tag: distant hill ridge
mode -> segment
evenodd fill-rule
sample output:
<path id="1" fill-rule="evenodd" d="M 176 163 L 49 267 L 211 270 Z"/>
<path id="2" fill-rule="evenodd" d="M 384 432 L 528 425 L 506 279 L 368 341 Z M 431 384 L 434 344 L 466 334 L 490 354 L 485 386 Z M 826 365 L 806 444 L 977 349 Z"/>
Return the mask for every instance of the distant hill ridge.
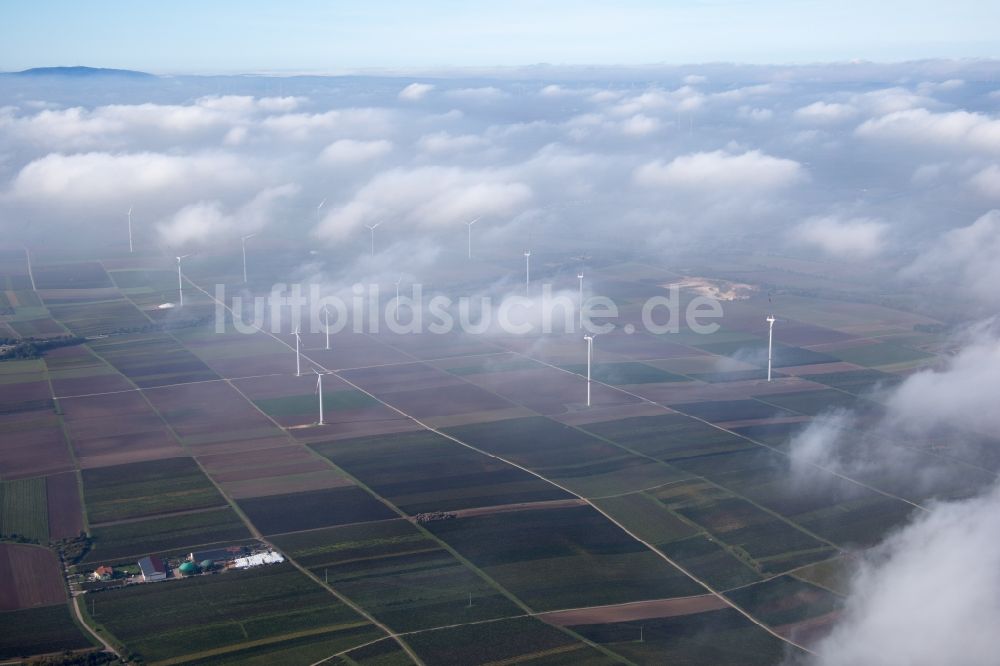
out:
<path id="1" fill-rule="evenodd" d="M 118 77 L 141 78 L 155 78 L 155 75 L 144 72 L 132 70 L 86 67 L 88 66 L 58 66 L 56 67 L 41 67 L 28 69 L 17 72 L 8 73 L 8 75 L 30 77 L 60 76 L 69 77 Z"/>

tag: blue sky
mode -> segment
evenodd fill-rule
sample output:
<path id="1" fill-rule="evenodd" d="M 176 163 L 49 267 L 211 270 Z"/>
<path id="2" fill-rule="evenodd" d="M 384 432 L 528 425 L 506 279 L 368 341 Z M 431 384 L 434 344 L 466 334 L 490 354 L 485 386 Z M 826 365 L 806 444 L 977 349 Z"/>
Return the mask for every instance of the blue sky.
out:
<path id="1" fill-rule="evenodd" d="M 861 59 L 889 61 L 939 57 L 995 57 L 1000 55 L 1000 3 L 979 0 L 925 1 L 708 0 L 607 2 L 544 0 L 410 2 L 401 0 L 264 2 L 260 0 L 197 2 L 186 0 L 163 2 L 3 0 L 0 4 L 0 69 L 13 70 L 36 66 L 80 64 L 141 69 L 157 72 L 334 71 L 339 69 L 550 64 L 617 64 L 730 62 L 793 63 Z"/>

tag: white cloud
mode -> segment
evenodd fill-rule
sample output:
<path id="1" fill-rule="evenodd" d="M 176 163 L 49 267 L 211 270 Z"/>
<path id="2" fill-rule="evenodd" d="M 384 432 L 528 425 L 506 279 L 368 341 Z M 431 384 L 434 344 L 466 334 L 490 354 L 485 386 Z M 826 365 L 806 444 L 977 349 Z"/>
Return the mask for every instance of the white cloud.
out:
<path id="1" fill-rule="evenodd" d="M 970 179 L 970 183 L 978 192 L 987 197 L 995 199 L 1000 199 L 1000 165 L 992 164 L 974 174 Z"/>
<path id="2" fill-rule="evenodd" d="M 859 663 L 873 666 L 961 664 L 965 666 L 984 666 L 995 664 L 1000 646 L 996 631 L 1000 616 L 1000 487 L 968 501 L 936 504 L 860 560 L 860 570 L 853 580 L 846 606 L 834 631 L 815 646 L 817 666 L 852 666 Z"/>
<path id="3" fill-rule="evenodd" d="M 344 108 L 314 114 L 300 113 L 293 113 L 270 116 L 262 120 L 260 124 L 261 128 L 278 135 L 287 140 L 300 141 L 313 140 L 319 137 L 362 138 L 380 138 L 391 133 L 393 129 L 392 114 L 389 110 L 378 108 Z"/>
<path id="4" fill-rule="evenodd" d="M 470 170 L 453 167 L 430 166 L 413 169 L 394 169 L 377 175 L 359 190 L 350 201 L 330 209 L 315 231 L 317 237 L 328 240 L 343 238 L 365 224 L 385 220 L 387 226 L 432 227 L 454 225 L 477 216 L 509 216 L 524 208 L 532 198 L 532 189 L 502 170 Z"/>
<path id="5" fill-rule="evenodd" d="M 381 158 L 393 151 L 393 144 L 386 140 L 377 140 L 365 141 L 350 139 L 340 139 L 326 146 L 319 156 L 319 161 L 326 164 L 335 165 L 349 165 L 361 163 Z"/>
<path id="6" fill-rule="evenodd" d="M 946 232 L 902 271 L 902 276 L 909 279 L 941 286 L 947 285 L 964 296 L 970 296 L 988 305 L 1000 305 L 1000 291 L 996 288 L 1000 281 L 1000 232 L 1000 210 L 991 210 L 969 225 Z"/>
<path id="7" fill-rule="evenodd" d="M 1000 412 L 996 408 L 996 396 L 1000 395 L 1000 340 L 991 333 L 985 324 L 971 331 L 965 344 L 956 355 L 948 359 L 947 365 L 940 369 L 927 369 L 909 376 L 890 396 L 886 403 L 889 420 L 898 428 L 920 433 L 943 423 L 957 424 L 983 432 L 995 432 L 1000 430 Z"/>
<path id="8" fill-rule="evenodd" d="M 188 105 L 143 103 L 99 106 L 92 109 L 77 107 L 62 109 L 46 109 L 32 115 L 18 116 L 9 113 L 0 115 L 0 131 L 7 130 L 20 140 L 64 150 L 131 146 L 137 143 L 155 143 L 206 140 L 210 135 L 225 136 L 236 126 L 243 126 L 267 113 L 291 111 L 306 99 L 301 97 L 259 98 L 248 96 L 205 96 Z"/>
<path id="9" fill-rule="evenodd" d="M 818 101 L 798 109 L 794 113 L 795 119 L 801 122 L 819 124 L 831 124 L 846 121 L 856 116 L 858 111 L 855 107 L 845 104 Z"/>
<path id="10" fill-rule="evenodd" d="M 23 167 L 11 183 L 8 194 L 13 199 L 49 205 L 102 204 L 127 201 L 144 197 L 160 197 L 198 196 L 213 192 L 220 193 L 245 188 L 258 181 L 261 174 L 246 160 L 229 153 L 203 153 L 182 156 L 157 153 L 135 153 L 117 154 L 93 152 L 68 155 L 54 153 L 33 161 Z"/>
<path id="11" fill-rule="evenodd" d="M 454 135 L 443 131 L 422 136 L 417 143 L 419 149 L 428 153 L 441 154 L 462 152 L 486 147 L 490 145 L 488 140 L 480 136 L 468 134 L 462 135 Z"/>
<path id="12" fill-rule="evenodd" d="M 263 190 L 232 214 L 225 212 L 223 204 L 218 201 L 204 201 L 185 206 L 168 219 L 157 225 L 157 230 L 166 244 L 174 248 L 189 247 L 226 234 L 258 232 L 269 222 L 280 202 L 298 193 L 300 188 L 292 183 Z"/>
<path id="13" fill-rule="evenodd" d="M 451 90 L 446 93 L 450 97 L 464 101 L 478 103 L 488 103 L 498 101 L 509 97 L 508 93 L 494 86 L 485 86 L 481 87 L 474 87 Z"/>
<path id="14" fill-rule="evenodd" d="M 628 136 L 645 136 L 656 132 L 661 128 L 661 124 L 659 120 L 640 113 L 626 119 L 621 122 L 621 129 L 622 133 Z"/>
<path id="15" fill-rule="evenodd" d="M 771 109 L 765 108 L 752 107 L 745 105 L 739 107 L 737 111 L 738 117 L 756 122 L 763 122 L 773 119 L 774 113 Z"/>
<path id="16" fill-rule="evenodd" d="M 925 145 L 945 148 L 1000 153 L 1000 120 L 978 113 L 963 111 L 936 113 L 923 108 L 918 108 L 890 113 L 884 116 L 867 120 L 856 129 L 856 134 L 861 137 L 888 140 L 913 145 Z"/>
<path id="17" fill-rule="evenodd" d="M 407 101 L 418 101 L 426 97 L 435 87 L 433 84 L 415 82 L 408 85 L 398 93 L 399 99 Z"/>
<path id="18" fill-rule="evenodd" d="M 805 221 L 791 230 L 791 239 L 794 243 L 818 249 L 829 255 L 842 259 L 868 259 L 878 254 L 883 250 L 889 226 L 881 221 L 865 218 L 859 218 L 843 220 L 835 217 L 817 217 Z"/>
<path id="19" fill-rule="evenodd" d="M 634 177 L 639 184 L 650 187 L 673 187 L 716 190 L 721 196 L 727 190 L 753 190 L 786 188 L 806 179 L 805 171 L 799 163 L 793 160 L 771 156 L 756 150 L 738 154 L 732 154 L 724 151 L 700 152 L 679 156 L 668 163 L 658 160 L 644 164 L 635 170 Z"/>

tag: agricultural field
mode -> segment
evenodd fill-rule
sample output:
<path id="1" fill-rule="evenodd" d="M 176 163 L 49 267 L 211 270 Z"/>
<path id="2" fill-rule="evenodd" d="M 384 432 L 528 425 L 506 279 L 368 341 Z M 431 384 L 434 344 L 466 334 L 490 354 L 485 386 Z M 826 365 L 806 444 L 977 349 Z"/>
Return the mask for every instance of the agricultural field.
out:
<path id="1" fill-rule="evenodd" d="M 3 276 L 0 325 L 14 333 L 68 332 L 89 337 L 85 344 L 48 351 L 41 359 L 0 363 L 0 531 L 42 543 L 78 535 L 85 528 L 93 547 L 76 570 L 84 572 L 101 563 L 133 565 L 141 555 L 171 555 L 253 539 L 258 530 L 290 563 L 94 593 L 84 613 L 144 662 L 227 664 L 315 663 L 391 665 L 413 662 L 395 641 L 324 589 L 325 584 L 396 632 L 429 664 L 781 663 L 790 648 L 708 592 L 718 591 L 781 635 L 810 646 L 835 620 L 848 588 L 853 553 L 905 523 L 914 508 L 878 491 L 920 501 L 930 496 L 958 496 L 990 476 L 982 470 L 912 499 L 904 483 L 887 475 L 856 473 L 857 482 L 817 470 L 814 483 L 794 484 L 788 453 L 792 437 L 823 412 L 845 409 L 874 420 L 881 413 L 880 392 L 942 349 L 944 336 L 916 335 L 891 321 L 891 311 L 833 305 L 852 314 L 840 327 L 815 300 L 788 297 L 803 319 L 782 319 L 775 351 L 774 382 L 766 382 L 766 327 L 760 314 L 763 296 L 727 304 L 726 327 L 709 336 L 615 332 L 596 338 L 591 409 L 585 405 L 586 347 L 578 336 L 334 335 L 326 350 L 323 334 L 303 333 L 302 376 L 295 376 L 294 338 L 287 334 L 214 333 L 210 300 L 189 286 L 183 316 L 155 305 L 176 298 L 174 274 L 162 258 L 127 257 L 107 262 L 53 263 L 37 267 L 40 292 L 26 291 L 17 272 Z M 73 623 L 52 551 L 29 562 L 21 552 L 0 544 L 0 626 L 29 628 L 18 638 L 0 637 L 0 656 L 90 645 Z M 641 263 L 606 266 L 607 292 L 622 297 L 623 321 L 637 321 L 642 295 L 663 293 L 664 272 Z M 188 279 L 233 281 L 229 265 L 217 275 L 196 262 Z M 319 425 L 315 370 L 338 371 L 323 375 L 325 425 Z M 17 586 L 19 580 L 47 580 L 48 586 Z M 979 463 L 993 443 L 983 438 Z"/>
<path id="2" fill-rule="evenodd" d="M 265 535 L 271 535 L 345 524 L 360 523 L 396 518 L 397 514 L 362 489 L 355 486 L 343 487 L 239 500 L 238 504 L 254 525 Z"/>
<path id="3" fill-rule="evenodd" d="M 410 631 L 516 615 L 523 611 L 488 582 L 464 565 L 438 543 L 405 519 L 345 526 L 279 536 L 274 541 L 282 550 L 396 631 Z"/>
<path id="4" fill-rule="evenodd" d="M 782 662 L 788 648 L 786 644 L 760 630 L 732 608 L 664 617 L 647 617 L 629 621 L 574 625 L 568 627 L 578 634 L 636 663 L 649 664 L 661 663 L 680 664 L 707 663 L 722 665 L 743 666 L 756 665 L 765 666 Z"/>
<path id="5" fill-rule="evenodd" d="M 150 322 L 135 306 L 123 298 L 116 300 L 109 300 L 93 303 L 49 305 L 48 309 L 54 318 L 74 334 L 82 337 L 105 336 L 124 331 L 148 326 Z"/>
<path id="6" fill-rule="evenodd" d="M 585 666 L 609 666 L 620 662 L 620 658 L 597 650 L 568 633 L 547 625 L 537 619 L 528 617 L 511 619 L 470 627 L 459 627 L 407 636 L 407 641 L 426 663 L 459 666 L 465 664 L 509 663 L 526 664 L 577 664 Z"/>
<path id="7" fill-rule="evenodd" d="M 319 658 L 374 640 L 382 635 L 379 630 L 289 564 L 279 564 L 216 575 L 198 576 L 179 581 L 133 586 L 102 593 L 96 601 L 94 619 L 111 632 L 134 654 L 149 662 L 182 658 L 186 661 L 231 659 L 243 663 L 251 659 L 262 661 L 275 657 L 293 663 Z"/>
<path id="8" fill-rule="evenodd" d="M 9 543 L 0 543 L 0 612 L 45 606 L 65 604 L 67 599 L 66 591 L 59 559 L 55 552 L 40 546 Z"/>
<path id="9" fill-rule="evenodd" d="M 567 508 L 545 508 L 478 515 L 428 523 L 427 528 L 534 610 L 550 610 L 697 594 L 704 589 L 590 507 L 579 506 Z M 580 586 L 580 580 L 588 580 L 588 585 Z"/>
<path id="10" fill-rule="evenodd" d="M 143 394 L 136 390 L 98 395 L 87 395 L 59 399 L 58 403 L 62 413 L 64 426 L 79 466 L 86 469 L 183 456 L 185 452 Z"/>
<path id="11" fill-rule="evenodd" d="M 63 604 L 13 611 L 0 611 L 0 658 L 8 660 L 48 653 L 56 653 L 66 650 L 79 650 L 91 648 L 92 644 L 79 627 L 75 624 L 68 606 Z"/>
<path id="12" fill-rule="evenodd" d="M 606 384 L 621 385 L 680 382 L 688 381 L 687 377 L 667 372 L 655 367 L 636 362 L 624 362 L 612 363 L 593 363 L 591 369 L 591 377 L 595 380 Z M 587 370 L 585 364 L 562 365 L 565 370 L 585 376 Z"/>
<path id="13" fill-rule="evenodd" d="M 134 389 L 133 385 L 113 368 L 98 357 L 85 345 L 56 348 L 47 352 L 44 358 L 53 392 L 56 398 Z"/>
<path id="14" fill-rule="evenodd" d="M 49 535 L 47 494 L 45 478 L 35 478 L 0 482 L 0 535 L 9 537 L 18 536 L 45 543 Z"/>
<path id="15" fill-rule="evenodd" d="M 230 507 L 205 511 L 141 519 L 95 527 L 91 530 L 94 546 L 85 559 L 88 563 L 141 557 L 148 554 L 178 551 L 188 548 L 247 538 L 250 534 L 245 525 Z"/>
<path id="16" fill-rule="evenodd" d="M 542 417 L 533 417 L 482 424 L 474 424 L 447 429 L 446 432 L 475 447 L 510 460 L 557 482 L 572 491 L 588 497 L 604 496 L 662 484 L 682 478 L 684 474 L 671 466 L 625 450 L 576 428 Z"/>
<path id="17" fill-rule="evenodd" d="M 192 458 L 171 458 L 162 460 L 141 462 L 86 470 L 82 472 L 84 498 L 90 524 L 106 523 L 161 514 L 224 506 L 225 500 L 204 474 Z"/>
<path id="18" fill-rule="evenodd" d="M 150 333 L 128 333 L 91 341 L 88 345 L 100 356 L 137 386 L 141 388 L 147 388 L 218 379 L 217 375 L 203 362 L 183 347 L 173 338 L 163 333 L 154 332 Z M 143 319 L 134 326 L 147 326 L 151 323 L 136 310 L 137 316 Z"/>
<path id="19" fill-rule="evenodd" d="M 60 264 L 38 265 L 33 267 L 36 289 L 45 290 L 63 289 L 72 290 L 83 290 L 109 287 L 113 286 L 110 279 L 101 264 L 95 261 Z"/>
<path id="20" fill-rule="evenodd" d="M 789 576 L 782 576 L 727 593 L 727 597 L 781 634 L 789 637 L 798 642 L 807 644 L 819 638 L 842 606 L 841 599 L 827 590 Z"/>
<path id="21" fill-rule="evenodd" d="M 311 445 L 314 449 L 395 505 L 411 515 L 422 512 L 443 511 L 570 498 L 570 495 L 524 471 L 466 448 L 438 434 L 426 431 L 350 439 Z"/>

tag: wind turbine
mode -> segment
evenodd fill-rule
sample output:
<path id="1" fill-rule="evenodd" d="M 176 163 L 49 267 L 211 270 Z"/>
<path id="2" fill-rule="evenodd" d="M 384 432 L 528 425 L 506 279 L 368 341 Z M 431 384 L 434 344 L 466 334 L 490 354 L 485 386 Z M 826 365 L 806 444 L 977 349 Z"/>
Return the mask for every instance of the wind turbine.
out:
<path id="1" fill-rule="evenodd" d="M 587 406 L 591 407 L 591 368 L 593 345 L 593 335 L 587 335 L 583 337 L 587 343 Z"/>
<path id="2" fill-rule="evenodd" d="M 300 348 L 301 340 L 300 333 L 298 325 L 294 332 L 295 339 L 296 365 L 296 377 L 301 376 L 301 365 Z"/>
<path id="3" fill-rule="evenodd" d="M 524 251 L 524 255 L 526 262 L 526 297 L 529 296 L 530 290 L 530 257 L 531 253 L 530 249 Z"/>
<path id="4" fill-rule="evenodd" d="M 579 326 L 582 331 L 583 328 L 583 281 L 584 275 L 582 271 L 580 271 L 577 276 L 579 281 Z"/>
<path id="5" fill-rule="evenodd" d="M 397 311 L 398 309 L 399 302 L 400 296 L 400 285 L 404 275 L 401 274 L 395 283 L 395 290 L 396 296 L 395 298 Z"/>
<path id="6" fill-rule="evenodd" d="M 133 241 L 132 226 L 132 208 L 131 204 L 128 213 L 128 229 L 129 245 L 129 249 L 130 253 L 134 253 Z"/>
<path id="7" fill-rule="evenodd" d="M 465 223 L 467 227 L 468 235 L 468 258 L 471 259 L 471 230 L 472 226 L 481 218 L 479 217 Z"/>
<path id="8" fill-rule="evenodd" d="M 318 425 L 325 425 L 324 419 L 323 390 L 323 384 L 322 380 L 323 374 L 314 369 L 317 376 L 317 385 L 316 390 L 318 395 L 319 409 L 319 418 Z"/>
<path id="9" fill-rule="evenodd" d="M 248 281 L 247 276 L 246 246 L 246 241 L 251 238 L 257 235 L 257 232 L 251 234 L 245 235 L 241 237 L 242 252 L 243 268 L 243 283 L 246 285 Z"/>
<path id="10" fill-rule="evenodd" d="M 325 349 L 328 350 L 330 349 L 330 339 L 329 316 L 329 307 L 324 305 L 323 313 L 324 311 L 325 327 Z"/>
<path id="11" fill-rule="evenodd" d="M 181 264 L 182 260 L 192 255 L 190 254 L 186 254 L 188 255 L 176 256 L 178 275 L 179 301 L 179 307 L 183 307 L 184 303 L 183 296 L 183 278 Z"/>
<path id="12" fill-rule="evenodd" d="M 773 355 L 772 357 L 773 345 L 773 325 L 776 320 L 773 315 L 769 315 L 766 319 L 769 325 L 768 352 L 767 381 L 770 382 L 772 379 L 772 363 Z"/>
<path id="13" fill-rule="evenodd" d="M 374 257 L 374 231 L 382 222 L 378 222 L 373 225 L 363 225 L 370 230 L 371 234 L 371 256 Z"/>
<path id="14" fill-rule="evenodd" d="M 317 213 L 317 219 L 319 218 L 321 209 L 322 209 L 325 204 L 327 199 L 325 197 L 318 205 L 316 209 Z"/>

